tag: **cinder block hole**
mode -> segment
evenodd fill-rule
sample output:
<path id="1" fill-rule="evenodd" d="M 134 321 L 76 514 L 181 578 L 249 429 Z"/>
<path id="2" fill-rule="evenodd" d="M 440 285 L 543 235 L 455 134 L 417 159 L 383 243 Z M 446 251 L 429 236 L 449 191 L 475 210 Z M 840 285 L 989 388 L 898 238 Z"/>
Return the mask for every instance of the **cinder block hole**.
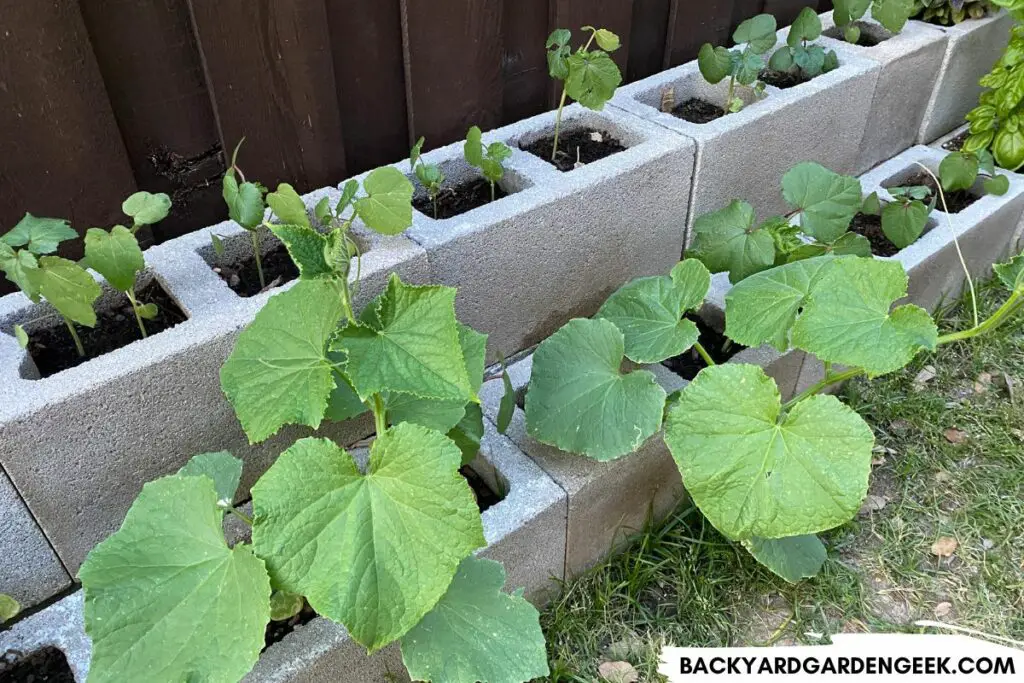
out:
<path id="1" fill-rule="evenodd" d="M 443 176 L 443 180 L 436 194 L 432 196 L 427 187 L 423 185 L 414 173 L 407 174 L 414 187 L 413 206 L 417 211 L 431 219 L 444 220 L 484 207 L 532 186 L 530 181 L 512 169 L 506 168 L 502 179 L 495 183 L 493 197 L 491 184 L 478 169 L 470 165 L 461 157 L 441 162 L 438 166 Z"/>
<path id="2" fill-rule="evenodd" d="M 938 186 L 933 176 L 938 177 L 938 164 L 929 162 L 924 165 L 932 172 L 930 173 L 916 164 L 911 165 L 891 177 L 882 183 L 882 187 L 886 189 L 913 187 L 919 186 L 926 187 L 929 191 L 929 197 L 925 202 L 935 199 L 935 210 L 941 212 L 946 208 L 950 214 L 957 214 L 968 208 L 985 195 L 982 178 L 978 179 L 970 189 L 944 193 L 945 199 L 945 206 L 939 197 Z"/>
<path id="3" fill-rule="evenodd" d="M 865 237 L 871 244 L 872 255 L 883 257 L 893 257 L 902 250 L 888 238 L 884 231 L 881 215 L 871 215 L 858 213 L 851 224 L 850 230 Z M 939 223 L 933 218 L 929 218 L 919 239 L 936 227 Z"/>
<path id="4" fill-rule="evenodd" d="M 710 325 L 697 316 L 687 314 L 686 318 L 692 320 L 697 326 L 699 333 L 698 341 L 716 363 L 723 363 L 747 348 L 728 339 L 723 332 Z M 691 348 L 679 355 L 665 360 L 662 364 L 684 379 L 693 380 L 707 365 L 695 348 Z"/>
<path id="5" fill-rule="evenodd" d="M 510 483 L 494 466 L 481 455 L 477 456 L 469 465 L 460 468 L 460 473 L 468 482 L 476 498 L 479 510 L 483 512 L 504 500 L 511 490 Z"/>
<path id="6" fill-rule="evenodd" d="M 713 85 L 705 81 L 699 73 L 692 73 L 668 83 L 642 92 L 635 96 L 636 101 L 661 112 L 698 125 L 706 124 L 726 116 L 729 99 L 728 82 L 724 81 Z M 744 86 L 737 86 L 732 95 L 741 99 L 745 107 L 755 104 L 760 98 L 751 88 Z"/>
<path id="7" fill-rule="evenodd" d="M 558 148 L 553 157 L 554 139 L 554 125 L 523 136 L 518 141 L 519 148 L 549 163 L 562 172 L 570 172 L 614 155 L 643 142 L 640 136 L 619 126 L 613 120 L 598 113 L 588 111 L 564 117 L 559 131 Z"/>
<path id="8" fill-rule="evenodd" d="M 26 654 L 12 650 L 6 652 L 0 655 L 0 683 L 30 683 L 36 681 L 51 683 L 75 683 L 74 674 L 64 653 L 56 647 L 48 646 Z"/>
<path id="9" fill-rule="evenodd" d="M 874 47 L 892 38 L 893 34 L 880 25 L 868 22 L 858 21 L 853 24 L 860 29 L 860 34 L 856 43 L 859 47 Z M 835 26 L 823 32 L 825 36 L 845 42 L 844 31 L 839 26 Z"/>
<path id="10" fill-rule="evenodd" d="M 22 325 L 29 337 L 28 353 L 31 361 L 21 366 L 20 377 L 32 380 L 49 377 L 142 339 L 142 333 L 130 303 L 125 294 L 115 290 L 103 283 L 103 292 L 95 306 L 97 323 L 91 328 L 74 323 L 75 331 L 81 341 L 86 355 L 80 356 L 67 325 L 57 311 L 45 301 L 28 307 L 0 322 L 0 331 L 14 337 L 14 325 Z M 142 323 L 149 337 L 159 334 L 187 320 L 190 316 L 151 271 L 144 271 L 136 280 L 135 295 L 140 305 L 152 304 L 156 305 L 156 316 L 150 319 L 143 318 Z"/>

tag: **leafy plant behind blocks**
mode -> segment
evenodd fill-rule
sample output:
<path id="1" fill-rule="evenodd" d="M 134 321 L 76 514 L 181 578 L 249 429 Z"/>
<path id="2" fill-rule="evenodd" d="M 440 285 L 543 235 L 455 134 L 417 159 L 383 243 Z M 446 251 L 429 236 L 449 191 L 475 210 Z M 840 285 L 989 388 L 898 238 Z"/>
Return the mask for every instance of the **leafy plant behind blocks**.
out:
<path id="1" fill-rule="evenodd" d="M 855 23 L 862 19 L 870 9 L 872 17 L 887 30 L 895 34 L 901 33 L 908 20 L 915 12 L 915 0 L 835 0 L 833 17 L 837 27 L 841 29 L 845 40 L 850 43 L 856 44 L 861 36 L 861 28 Z"/>
<path id="2" fill-rule="evenodd" d="M 698 64 L 701 74 L 708 83 L 715 85 L 728 78 L 729 86 L 723 109 L 728 113 L 740 112 L 744 105 L 744 100 L 736 95 L 736 85 L 752 86 L 757 95 L 763 94 L 765 86 L 758 78 L 765 67 L 765 56 L 777 43 L 777 25 L 774 16 L 767 14 L 762 14 L 746 20 L 739 25 L 733 35 L 734 42 L 743 46 L 731 49 L 706 43 L 699 49 Z"/>
<path id="3" fill-rule="evenodd" d="M 1024 165 L 1024 72 L 1024 5 L 1018 0 L 991 0 L 994 4 L 1008 9 L 1017 22 L 1011 31 L 1010 40 L 1002 55 L 988 74 L 981 79 L 980 85 L 987 89 L 979 95 L 979 104 L 965 116 L 970 125 L 970 134 L 963 146 L 963 152 L 978 153 L 987 149 L 1000 167 L 1015 171 Z"/>
<path id="4" fill-rule="evenodd" d="M 769 67 L 775 71 L 797 75 L 805 81 L 839 68 L 839 59 L 834 50 L 827 51 L 821 46 L 814 43 L 822 34 L 821 20 L 813 9 L 804 7 L 790 28 L 787 38 L 787 44 L 780 47 L 770 58 Z"/>

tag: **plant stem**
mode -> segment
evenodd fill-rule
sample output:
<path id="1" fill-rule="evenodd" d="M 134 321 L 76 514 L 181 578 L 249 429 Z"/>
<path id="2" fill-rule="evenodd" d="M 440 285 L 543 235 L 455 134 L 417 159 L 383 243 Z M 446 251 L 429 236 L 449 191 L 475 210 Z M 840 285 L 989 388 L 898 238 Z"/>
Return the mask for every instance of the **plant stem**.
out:
<path id="1" fill-rule="evenodd" d="M 77 352 L 80 357 L 85 357 L 85 351 L 80 338 L 76 331 L 72 322 L 66 317 L 62 316 L 63 319 L 73 339 Z"/>
<path id="2" fill-rule="evenodd" d="M 147 338 L 147 333 L 142 319 L 138 310 L 139 307 L 133 289 L 129 289 L 126 294 L 131 304 L 132 308 L 134 314 L 143 339 Z"/>
<path id="3" fill-rule="evenodd" d="M 490 183 L 491 195 L 491 202 L 495 202 L 495 184 L 493 181 Z"/>
<path id="4" fill-rule="evenodd" d="M 735 76 L 732 76 L 730 79 L 725 110 L 726 114 L 730 113 L 734 96 L 735 88 L 735 82 L 736 84 Z"/>
<path id="5" fill-rule="evenodd" d="M 371 406 L 374 416 L 376 433 L 378 437 L 382 436 L 386 431 L 387 427 L 386 422 L 386 410 L 382 396 L 378 393 L 373 395 L 373 405 Z"/>
<path id="6" fill-rule="evenodd" d="M 430 194 L 432 203 L 433 211 L 433 218 L 436 220 L 438 217 L 438 210 L 437 199 L 438 193 L 433 191 Z"/>
<path id="7" fill-rule="evenodd" d="M 253 519 L 232 506 L 227 508 L 228 512 L 234 515 L 251 527 L 253 524 Z"/>
<path id="8" fill-rule="evenodd" d="M 1016 313 L 1024 307 L 1024 290 L 1015 290 L 1009 299 L 989 318 L 970 329 L 940 336 L 936 344 L 940 345 L 966 340 L 984 334 L 997 328 L 1009 319 Z"/>
<path id="9" fill-rule="evenodd" d="M 563 89 L 557 111 L 555 125 L 555 131 L 553 143 L 553 148 L 551 158 L 551 162 L 554 163 L 557 155 L 561 123 L 563 111 L 567 95 L 567 91 L 563 86 Z"/>
<path id="10" fill-rule="evenodd" d="M 865 373 L 862 368 L 853 368 L 842 372 L 833 374 L 827 373 L 825 378 L 785 403 L 782 408 L 784 411 L 788 410 L 793 406 L 803 400 L 819 393 L 830 386 L 847 380 Z"/>
<path id="11" fill-rule="evenodd" d="M 260 238 L 258 232 L 258 228 L 251 230 L 252 236 L 252 240 L 256 265 L 258 273 L 261 290 L 266 288 L 266 285 L 264 273 L 262 266 L 262 262 L 260 242 Z"/>
<path id="12" fill-rule="evenodd" d="M 694 348 L 709 367 L 717 365 L 712 358 L 704 348 L 699 342 L 694 342 Z"/>

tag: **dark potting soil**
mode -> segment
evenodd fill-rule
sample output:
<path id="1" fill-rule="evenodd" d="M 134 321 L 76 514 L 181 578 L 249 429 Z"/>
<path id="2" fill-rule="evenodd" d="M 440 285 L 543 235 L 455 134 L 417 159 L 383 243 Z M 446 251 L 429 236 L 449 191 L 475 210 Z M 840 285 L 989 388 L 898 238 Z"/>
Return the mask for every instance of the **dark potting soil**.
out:
<path id="1" fill-rule="evenodd" d="M 437 198 L 437 213 L 435 217 L 433 204 L 429 196 L 425 195 L 417 199 L 413 203 L 414 208 L 424 215 L 441 220 L 462 214 L 491 202 L 491 185 L 485 178 L 478 178 L 463 183 L 455 187 L 442 189 Z M 508 195 L 499 185 L 495 185 L 495 201 Z"/>
<path id="2" fill-rule="evenodd" d="M 467 466 L 462 466 L 459 471 L 462 476 L 466 479 L 475 495 L 481 513 L 503 500 L 503 496 L 499 496 L 496 492 L 492 491 L 483 478 Z"/>
<path id="3" fill-rule="evenodd" d="M 42 377 L 48 377 L 141 339 L 141 333 L 130 304 L 126 298 L 118 297 L 116 306 L 107 310 L 97 311 L 97 324 L 92 328 L 74 325 L 86 352 L 84 358 L 78 355 L 73 338 L 62 320 L 55 315 L 48 327 L 31 333 L 28 350 Z M 137 292 L 137 300 L 142 304 L 151 303 L 156 304 L 158 311 L 156 318 L 143 321 L 148 335 L 157 334 L 186 320 L 187 316 L 157 280 L 153 280 Z"/>
<path id="4" fill-rule="evenodd" d="M 554 162 L 550 161 L 554 140 L 553 134 L 520 148 L 552 164 L 562 172 L 574 171 L 577 162 L 584 164 L 591 163 L 627 149 L 621 142 L 606 132 L 592 129 L 580 129 L 561 133 L 559 140 L 559 149 Z"/>
<path id="5" fill-rule="evenodd" d="M 945 192 L 945 200 L 950 214 L 955 214 L 961 212 L 976 202 L 979 198 L 967 190 L 958 190 L 954 192 Z M 941 202 L 938 198 L 938 188 L 931 175 L 923 171 L 917 171 L 911 176 L 901 182 L 899 186 L 905 187 L 924 186 L 928 188 L 932 196 L 937 198 L 936 209 L 942 211 L 943 207 Z"/>
<path id="6" fill-rule="evenodd" d="M 289 619 L 285 620 L 268 622 L 265 632 L 265 640 L 264 651 L 272 645 L 284 639 L 284 637 L 291 633 L 298 627 L 307 624 L 318 615 L 308 603 L 304 603 L 303 608 L 295 615 Z"/>
<path id="7" fill-rule="evenodd" d="M 691 98 L 678 105 L 672 110 L 672 114 L 677 117 L 693 123 L 700 124 L 708 123 L 724 116 L 725 116 L 725 110 L 718 106 L 698 98 Z"/>
<path id="8" fill-rule="evenodd" d="M 728 339 L 725 335 L 718 332 L 696 317 L 685 316 L 696 324 L 700 334 L 698 341 L 716 363 L 723 363 L 746 348 Z M 664 360 L 662 364 L 684 379 L 693 380 L 707 365 L 698 353 L 694 347 L 680 355 Z"/>
<path id="9" fill-rule="evenodd" d="M 850 226 L 850 230 L 867 238 L 871 245 L 872 255 L 887 257 L 895 255 L 900 249 L 887 238 L 882 229 L 881 216 L 858 213 Z"/>
<path id="10" fill-rule="evenodd" d="M 959 135 L 942 144 L 943 149 L 952 152 L 961 151 L 971 133 L 968 130 L 963 132 Z"/>
<path id="11" fill-rule="evenodd" d="M 5 653 L 0 658 L 0 683 L 75 683 L 74 675 L 63 652 L 55 647 L 46 647 L 26 655 L 12 650 Z"/>
<path id="12" fill-rule="evenodd" d="M 813 80 L 806 76 L 801 72 L 784 72 L 767 69 L 761 72 L 759 77 L 761 81 L 769 85 L 782 89 L 788 89 Z"/>
<path id="13" fill-rule="evenodd" d="M 262 266 L 267 287 L 261 287 L 255 257 L 251 254 L 241 261 L 223 264 L 217 262 L 213 269 L 229 286 L 235 293 L 244 298 L 252 297 L 266 290 L 280 286 L 297 278 L 300 273 L 282 243 L 262 256 Z"/>

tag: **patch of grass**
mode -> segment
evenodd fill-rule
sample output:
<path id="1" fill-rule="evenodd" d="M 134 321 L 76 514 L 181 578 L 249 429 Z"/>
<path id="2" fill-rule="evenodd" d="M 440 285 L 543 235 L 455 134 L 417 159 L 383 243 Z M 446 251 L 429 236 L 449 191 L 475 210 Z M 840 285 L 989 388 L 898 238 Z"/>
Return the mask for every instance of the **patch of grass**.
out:
<path id="1" fill-rule="evenodd" d="M 854 521 L 824 536 L 830 552 L 821 576 L 794 586 L 786 583 L 757 564 L 742 548 L 723 539 L 693 507 L 683 507 L 667 523 L 646 529 L 628 551 L 565 585 L 562 597 L 542 614 L 552 668 L 551 681 L 588 682 L 598 680 L 597 667 L 604 661 L 630 661 L 645 682 L 657 680 L 657 654 L 664 644 L 697 646 L 764 645 L 820 641 L 820 637 L 839 632 L 916 630 L 914 620 L 934 619 L 1024 641 L 1024 333 L 1020 317 L 990 336 L 941 348 L 937 353 L 922 356 L 903 372 L 869 381 L 854 381 L 844 390 L 844 399 L 864 416 L 876 433 L 876 459 L 870 491 L 879 509 L 863 511 Z M 995 310 L 1007 294 L 991 282 L 978 288 L 981 316 Z M 943 330 L 970 328 L 969 309 L 963 302 L 940 320 Z M 952 558 L 939 558 L 931 553 L 931 545 L 943 535 L 960 543 Z M 934 367 L 935 377 L 924 383 L 914 381 L 926 366 Z M 966 438 L 956 444 L 946 435 L 949 428 L 963 432 Z M 1015 399 L 1011 401 L 1003 376 L 1009 376 Z"/>

